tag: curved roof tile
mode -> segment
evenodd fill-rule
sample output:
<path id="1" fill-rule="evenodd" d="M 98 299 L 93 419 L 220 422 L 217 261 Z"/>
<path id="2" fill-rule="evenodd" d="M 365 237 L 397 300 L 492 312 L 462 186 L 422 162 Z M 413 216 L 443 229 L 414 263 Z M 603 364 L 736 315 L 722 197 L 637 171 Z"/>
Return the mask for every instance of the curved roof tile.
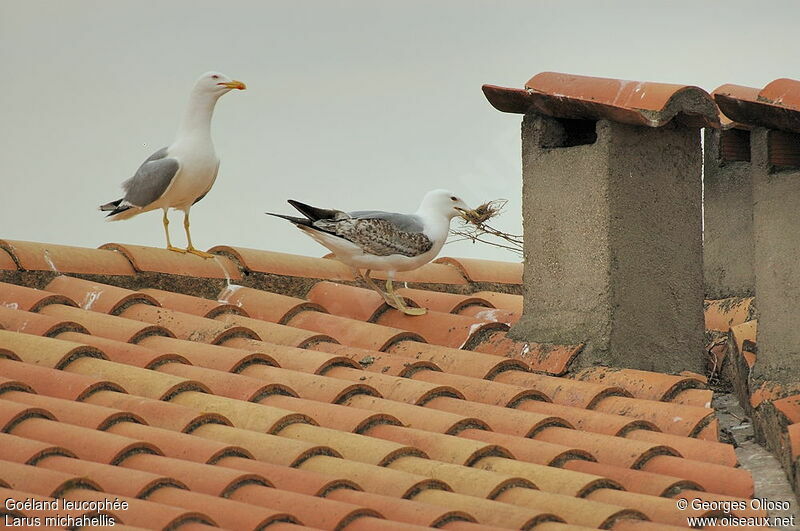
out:
<path id="1" fill-rule="evenodd" d="M 709 94 L 701 88 L 693 86 L 648 82 L 630 81 L 551 72 L 542 72 L 531 78 L 525 85 L 525 89 L 511 89 L 484 84 L 483 91 L 490 103 L 500 111 L 524 114 L 533 111 L 558 118 L 577 119 L 606 119 L 627 124 L 654 127 L 662 127 L 674 119 L 689 127 L 720 127 L 717 107 Z"/>

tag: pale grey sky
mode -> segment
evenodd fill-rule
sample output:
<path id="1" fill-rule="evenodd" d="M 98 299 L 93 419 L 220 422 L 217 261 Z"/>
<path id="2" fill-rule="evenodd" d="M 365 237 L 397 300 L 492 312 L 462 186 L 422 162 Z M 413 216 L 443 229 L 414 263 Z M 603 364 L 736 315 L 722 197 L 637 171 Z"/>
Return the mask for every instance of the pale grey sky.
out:
<path id="1" fill-rule="evenodd" d="M 248 91 L 230 93 L 219 101 L 213 125 L 214 142 L 223 163 L 213 191 L 192 210 L 192 235 L 199 248 L 227 244 L 319 256 L 327 251 L 286 223 L 263 215 L 264 210 L 290 212 L 287 197 L 340 209 L 414 210 L 425 191 L 448 187 L 472 204 L 495 198 L 509 198 L 508 210 L 496 225 L 510 232 L 521 231 L 519 116 L 499 113 L 488 104 L 479 89 L 484 82 L 519 87 L 533 74 L 546 70 L 629 79 L 694 84 L 710 90 L 726 82 L 760 87 L 778 77 L 800 77 L 800 56 L 796 42 L 800 3 L 792 1 L 502 1 L 300 1 L 0 0 L 0 54 L 4 92 L 0 102 L 2 173 L 0 177 L 0 237 L 95 247 L 111 241 L 164 246 L 159 212 L 149 212 L 128 221 L 106 223 L 96 206 L 121 196 L 119 186 L 149 154 L 171 142 L 193 81 L 204 71 L 217 70 L 247 83 Z M 459 242 L 445 247 L 442 255 L 517 260 L 513 253 Z M 184 245 L 181 223 L 172 223 L 173 242 Z"/>

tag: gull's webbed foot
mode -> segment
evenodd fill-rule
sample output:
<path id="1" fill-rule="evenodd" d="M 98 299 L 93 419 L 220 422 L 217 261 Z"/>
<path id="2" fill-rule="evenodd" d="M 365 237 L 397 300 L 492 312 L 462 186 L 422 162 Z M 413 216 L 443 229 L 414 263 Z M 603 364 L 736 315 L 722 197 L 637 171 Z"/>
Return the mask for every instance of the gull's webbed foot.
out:
<path id="1" fill-rule="evenodd" d="M 203 251 L 197 249 L 192 246 L 189 246 L 184 252 L 196 255 L 205 259 L 214 258 L 215 256 L 216 255 Z"/>

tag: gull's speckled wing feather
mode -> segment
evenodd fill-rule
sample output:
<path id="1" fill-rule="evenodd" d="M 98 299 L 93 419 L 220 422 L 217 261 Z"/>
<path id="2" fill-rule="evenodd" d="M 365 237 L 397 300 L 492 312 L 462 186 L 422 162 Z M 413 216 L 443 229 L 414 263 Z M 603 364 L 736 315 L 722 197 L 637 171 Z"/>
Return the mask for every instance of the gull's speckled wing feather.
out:
<path id="1" fill-rule="evenodd" d="M 387 256 L 395 254 L 411 257 L 423 254 L 432 248 L 433 242 L 423 233 L 424 227 L 422 221 L 417 216 L 376 211 L 361 211 L 348 214 L 341 212 L 331 219 L 319 219 L 313 222 L 312 226 L 316 228 L 343 238 L 360 247 L 365 253 L 380 256 Z"/>
<path id="2" fill-rule="evenodd" d="M 179 164 L 176 159 L 167 157 L 167 148 L 162 148 L 150 156 L 139 168 L 133 177 L 123 182 L 122 186 L 125 191 L 124 202 L 137 207 L 144 207 L 158 200 L 166 191 L 179 169 Z"/>

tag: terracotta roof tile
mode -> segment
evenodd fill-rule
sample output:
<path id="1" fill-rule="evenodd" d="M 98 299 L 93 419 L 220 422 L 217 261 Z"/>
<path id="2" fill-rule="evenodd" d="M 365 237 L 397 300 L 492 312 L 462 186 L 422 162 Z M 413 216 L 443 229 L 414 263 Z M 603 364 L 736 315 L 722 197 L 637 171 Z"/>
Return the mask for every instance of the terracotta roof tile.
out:
<path id="1" fill-rule="evenodd" d="M 30 386 L 36 393 L 72 400 L 83 400 L 94 393 L 103 390 L 109 390 L 125 392 L 122 387 L 112 382 L 89 376 L 67 372 L 16 361 L 0 359 L 0 373 L 19 380 Z"/>
<path id="2" fill-rule="evenodd" d="M 5 270 L 14 271 L 18 269 L 17 266 L 12 257 L 8 252 L 3 249 L 0 249 L 0 270 Z"/>
<path id="3" fill-rule="evenodd" d="M 439 264 L 448 264 L 458 269 L 470 282 L 476 282 L 506 284 L 522 284 L 523 263 L 507 262 L 469 258 L 455 258 L 445 257 L 436 259 L 434 263 Z"/>
<path id="4" fill-rule="evenodd" d="M 774 407 L 783 414 L 786 419 L 788 424 L 800 423 L 800 394 L 796 395 L 773 401 Z"/>
<path id="5" fill-rule="evenodd" d="M 535 439 L 556 444 L 571 445 L 589 452 L 598 462 L 620 467 L 638 469 L 651 458 L 656 455 L 679 455 L 676 449 L 660 444 L 621 438 L 607 435 L 561 428 L 549 428 L 535 435 Z"/>
<path id="6" fill-rule="evenodd" d="M 486 423 L 492 431 L 523 437 L 535 437 L 540 431 L 552 426 L 558 426 L 571 427 L 567 421 L 556 416 L 551 416 L 499 406 L 470 402 L 449 397 L 438 397 L 427 402 L 426 407 L 458 414 L 472 416 Z"/>
<path id="7" fill-rule="evenodd" d="M 86 398 L 85 402 L 131 412 L 144 419 L 146 423 L 152 426 L 183 432 L 190 432 L 200 426 L 210 423 L 231 425 L 230 421 L 221 415 L 204 412 L 169 402 L 112 391 L 99 391 Z"/>
<path id="8" fill-rule="evenodd" d="M 687 437 L 683 437 L 666 433 L 642 429 L 640 430 L 631 430 L 624 435 L 626 438 L 666 445 L 675 449 L 685 458 L 698 461 L 704 461 L 731 467 L 738 466 L 738 461 L 733 446 L 716 442 Z"/>
<path id="9" fill-rule="evenodd" d="M 40 408 L 33 407 L 23 404 L 7 401 L 0 401 L 0 431 L 9 432 L 18 425 L 30 419 L 53 419 L 55 418 L 51 412 Z"/>
<path id="10" fill-rule="evenodd" d="M 416 457 L 402 457 L 389 464 L 388 468 L 425 476 L 444 481 L 457 493 L 484 498 L 494 499 L 501 493 L 507 489 L 521 487 L 527 489 L 535 489 L 534 484 L 528 480 L 511 475 L 457 465 L 444 463 Z"/>
<path id="11" fill-rule="evenodd" d="M 122 307 L 137 303 L 160 305 L 152 296 L 138 292 L 110 285 L 62 275 L 53 279 L 46 287 L 47 291 L 65 296 L 78 303 L 81 308 L 106 313 L 117 314 Z"/>
<path id="12" fill-rule="evenodd" d="M 233 347 L 244 351 L 255 352 L 273 359 L 280 366 L 287 369 L 318 374 L 323 374 L 332 367 L 340 366 L 358 368 L 358 363 L 346 357 L 320 351 L 252 340 L 244 338 L 235 338 L 225 342 L 225 347 Z M 308 345 L 315 348 L 323 345 L 338 346 L 338 344 L 327 341 Z"/>
<path id="13" fill-rule="evenodd" d="M 82 358 L 70 363 L 66 370 L 70 372 L 105 378 L 121 386 L 131 393 L 150 398 L 161 400 L 168 400 L 176 395 L 187 392 L 208 392 L 208 388 L 202 383 L 184 378 L 119 363 L 91 358 Z"/>
<path id="14" fill-rule="evenodd" d="M 419 307 L 424 307 L 434 311 L 446 313 L 453 313 L 460 314 L 465 308 L 488 309 L 495 308 L 489 301 L 476 296 L 409 288 L 401 288 L 396 290 L 397 293 L 412 301 Z"/>
<path id="15" fill-rule="evenodd" d="M 413 497 L 419 493 L 430 489 L 439 490 L 450 490 L 444 482 L 405 472 L 358 462 L 324 456 L 317 456 L 305 461 L 298 467 L 302 470 L 311 471 L 346 478 L 360 485 L 370 492 L 392 497 L 403 498 Z M 452 506 L 447 509 L 453 510 Z"/>
<path id="16" fill-rule="evenodd" d="M 660 127 L 675 119 L 691 127 L 719 127 L 718 111 L 709 94 L 698 87 L 672 84 L 630 81 L 548 72 L 541 72 L 525 83 L 525 90 L 504 88 L 485 84 L 483 90 L 487 98 L 494 107 L 503 112 L 524 113 L 535 111 L 560 118 L 577 119 L 606 119 L 633 125 Z"/>
<path id="17" fill-rule="evenodd" d="M 195 436 L 238 446 L 246 449 L 258 460 L 284 467 L 298 466 L 309 459 L 320 455 L 338 458 L 342 455 L 326 444 L 316 444 L 301 440 L 280 436 L 261 433 L 255 431 L 216 424 L 203 424 L 190 433 Z M 215 464 L 220 464 L 239 457 L 223 456 Z"/>
<path id="18" fill-rule="evenodd" d="M 623 397 L 609 396 L 599 401 L 593 409 L 604 412 L 618 414 L 651 422 L 663 431 L 677 435 L 690 436 L 697 434 L 702 427 L 712 419 L 713 409 L 660 402 L 646 401 Z"/>
<path id="19" fill-rule="evenodd" d="M 429 343 L 456 348 L 464 348 L 468 349 L 492 331 L 508 331 L 508 325 L 501 323 L 494 323 L 477 320 L 470 317 L 432 311 L 428 311 L 424 319 L 420 319 L 416 316 L 410 316 L 393 309 L 384 312 L 378 316 L 375 322 L 388 327 L 392 327 L 417 333 Z"/>
<path id="20" fill-rule="evenodd" d="M 101 490 L 100 486 L 86 478 L 62 472 L 6 461 L 0 461 L 0 477 L 10 488 L 50 497 L 61 497 L 71 489 L 84 489 Z"/>
<path id="21" fill-rule="evenodd" d="M 59 304 L 73 306 L 77 307 L 77 303 L 69 298 L 62 295 L 57 295 L 50 292 L 12 284 L 0 282 L 0 305 L 13 310 L 23 310 L 33 312 L 37 312 L 43 307 L 49 304 Z"/>
<path id="22" fill-rule="evenodd" d="M 131 497 L 139 497 L 146 498 L 151 492 L 160 488 L 169 487 L 186 488 L 185 484 L 173 478 L 161 473 L 153 473 L 127 469 L 120 466 L 114 466 L 62 456 L 52 456 L 43 460 L 38 466 L 45 469 L 63 472 L 87 478 L 95 483 L 104 491 Z"/>
<path id="23" fill-rule="evenodd" d="M 519 321 L 522 315 L 503 309 L 488 308 L 475 305 L 471 305 L 463 308 L 456 312 L 458 315 L 467 316 L 483 321 L 501 323 L 508 325 L 512 325 Z"/>
<path id="24" fill-rule="evenodd" d="M 118 511 L 115 515 L 119 521 L 123 521 L 127 524 L 147 528 L 169 529 L 180 528 L 187 529 L 191 523 L 199 523 L 216 526 L 216 521 L 203 512 L 192 511 L 170 505 L 121 496 L 114 496 L 121 501 L 127 501 L 128 509 L 124 511 Z M 102 501 L 107 498 L 108 494 L 83 490 L 70 492 L 65 498 L 77 500 Z"/>
<path id="25" fill-rule="evenodd" d="M 412 358 L 397 355 L 389 353 L 331 343 L 319 343 L 308 347 L 312 350 L 306 352 L 320 351 L 332 355 L 341 355 L 355 362 L 358 366 L 366 371 L 405 377 L 423 369 L 436 370 L 442 370 L 437 365 L 429 361 L 416 360 Z M 424 343 L 408 342 L 421 345 Z"/>
<path id="26" fill-rule="evenodd" d="M 202 317 L 213 318 L 220 314 L 229 313 L 247 316 L 247 312 L 235 305 L 188 295 L 166 291 L 158 289 L 145 288 L 138 292 L 151 297 L 158 302 L 158 305 L 174 310 Z"/>
<path id="27" fill-rule="evenodd" d="M 63 448 L 57 445 L 53 445 L 0 432 L 0 460 L 11 461 L 17 463 L 32 465 L 36 465 L 44 458 L 53 456 L 74 457 L 74 454 Z"/>
<path id="28" fill-rule="evenodd" d="M 96 274 L 129 276 L 134 274 L 134 270 L 126 258 L 118 253 L 103 250 L 74 247 L 52 244 L 6 240 L 0 240 L 0 247 L 9 253 L 22 270 L 33 271 L 49 271 L 60 273 Z"/>
<path id="29" fill-rule="evenodd" d="M 119 422 L 135 422 L 144 423 L 143 419 L 132 413 L 106 407 L 19 391 L 13 391 L 0 394 L 0 399 L 19 403 L 43 409 L 53 414 L 59 421 L 94 429 L 105 430 Z"/>
<path id="30" fill-rule="evenodd" d="M 334 315 L 362 321 L 372 321 L 378 311 L 387 308 L 382 297 L 373 290 L 331 282 L 324 281 L 316 283 L 307 294 L 308 299 Z"/>
<path id="31" fill-rule="evenodd" d="M 400 499 L 383 496 L 369 492 L 363 492 L 347 489 L 338 489 L 328 494 L 327 498 L 360 505 L 372 508 L 392 520 L 409 524 L 430 527 L 442 527 L 449 528 L 445 524 L 458 521 L 473 522 L 474 518 L 465 512 L 449 510 L 445 508 L 419 503 L 409 500 Z"/>
<path id="32" fill-rule="evenodd" d="M 561 417 L 580 430 L 608 435 L 622 435 L 633 429 L 649 429 L 658 430 L 656 426 L 649 422 L 620 415 L 604 413 L 587 409 L 540 401 L 525 401 L 515 405 L 516 409 Z"/>
<path id="33" fill-rule="evenodd" d="M 292 316 L 301 311 L 307 310 L 326 311 L 323 307 L 317 304 L 293 297 L 235 285 L 230 285 L 222 290 L 218 296 L 219 301 L 239 308 L 247 313 L 251 317 L 275 323 L 284 324 Z"/>
<path id="34" fill-rule="evenodd" d="M 478 429 L 467 429 L 457 434 L 461 437 L 498 445 L 508 450 L 518 460 L 537 464 L 553 466 L 560 466 L 565 462 L 571 459 L 583 459 L 590 460 L 594 459 L 590 453 L 569 445 L 554 444 L 533 439 Z"/>
<path id="35" fill-rule="evenodd" d="M 14 435 L 52 444 L 57 444 L 72 452 L 81 459 L 108 464 L 117 464 L 129 456 L 138 453 L 150 453 L 157 454 L 161 451 L 153 444 L 106 432 L 39 418 L 30 418 L 16 425 L 10 432 Z"/>
<path id="36" fill-rule="evenodd" d="M 727 467 L 710 463 L 677 458 L 670 456 L 655 456 L 642 466 L 642 470 L 662 474 L 667 474 L 693 481 L 700 485 L 708 492 L 732 496 L 749 498 L 753 496 L 754 490 L 753 479 L 748 471 L 744 469 Z"/>
<path id="37" fill-rule="evenodd" d="M 255 473 L 266 479 L 275 488 L 306 495 L 325 497 L 330 495 L 339 490 L 352 491 L 361 489 L 358 485 L 350 481 L 326 475 L 271 463 L 259 460 L 236 457 L 225 457 L 215 462 L 215 465 Z"/>
<path id="38" fill-rule="evenodd" d="M 380 396 L 379 392 L 368 384 L 356 383 L 335 378 L 291 370 L 260 365 L 252 365 L 242 370 L 240 374 L 269 383 L 280 383 L 289 387 L 298 397 L 329 403 L 338 403 L 350 396 L 357 394 L 363 394 L 373 396 Z"/>
<path id="39" fill-rule="evenodd" d="M 221 526 L 232 529 L 260 529 L 266 527 L 275 522 L 299 522 L 296 518 L 287 512 L 264 507 L 260 507 L 256 504 L 248 504 L 235 501 L 231 499 L 183 491 L 178 489 L 159 489 L 149 496 L 149 500 L 191 510 L 202 511 L 210 516 Z"/>
<path id="40" fill-rule="evenodd" d="M 354 280 L 353 272 L 341 262 L 319 258 L 306 257 L 282 253 L 221 245 L 208 250 L 215 254 L 228 257 L 236 262 L 247 271 L 297 277 L 337 280 Z"/>
<path id="41" fill-rule="evenodd" d="M 118 317 L 58 304 L 54 304 L 43 307 L 39 313 L 60 319 L 70 320 L 78 323 L 85 327 L 91 334 L 119 341 L 135 343 L 144 337 L 151 335 L 158 335 L 173 336 L 173 332 L 163 326 L 150 324 L 135 319 Z M 148 305 L 139 304 L 125 311 L 135 308 L 156 308 Z"/>
<path id="42" fill-rule="evenodd" d="M 71 321 L 61 320 L 56 318 L 20 310 L 13 310 L 4 306 L 0 306 L 0 327 L 5 330 L 12 332 L 18 332 L 49 337 L 54 337 L 66 331 L 89 333 L 82 325 Z"/>
<path id="43" fill-rule="evenodd" d="M 687 488 L 702 488 L 698 483 L 677 477 L 639 470 L 629 469 L 606 464 L 580 460 L 571 460 L 564 463 L 564 468 L 573 471 L 579 471 L 583 473 L 599 475 L 614 481 L 628 491 L 636 493 L 645 494 L 655 497 L 660 496 L 665 496 L 675 491 Z"/>
<path id="44" fill-rule="evenodd" d="M 400 341 L 407 340 L 423 341 L 422 337 L 415 333 L 396 328 L 358 321 L 313 311 L 304 311 L 291 318 L 287 323 L 291 326 L 328 335 L 336 340 L 341 344 L 376 350 L 383 350 Z"/>
<path id="45" fill-rule="evenodd" d="M 748 126 L 758 126 L 799 133 L 800 131 L 800 81 L 785 78 L 775 80 L 767 85 L 761 90 L 754 88 L 735 85 L 724 85 L 717 88 L 712 94 L 722 113 L 735 122 Z"/>
<path id="46" fill-rule="evenodd" d="M 704 314 L 705 316 L 705 330 L 717 330 L 726 332 L 732 327 L 743 323 L 750 320 L 754 307 L 753 303 L 754 297 L 741 298 L 736 297 L 730 298 L 706 301 Z"/>
<path id="47" fill-rule="evenodd" d="M 704 383 L 696 379 L 691 378 L 631 369 L 613 369 L 602 367 L 592 367 L 578 372 L 575 377 L 580 380 L 606 384 L 621 387 L 630 393 L 633 397 L 659 401 L 669 401 L 681 391 L 693 388 L 703 387 Z"/>
<path id="48" fill-rule="evenodd" d="M 248 318 L 224 314 L 217 317 L 221 319 L 209 319 L 165 308 L 141 304 L 138 304 L 127 308 L 120 313 L 121 317 L 139 322 L 149 323 L 153 325 L 170 331 L 170 334 L 163 334 L 187 340 L 215 344 L 219 343 L 232 336 L 248 336 L 258 340 L 257 333 L 243 326 L 228 322 L 221 318 L 236 317 L 243 319 Z"/>
<path id="49" fill-rule="evenodd" d="M 438 410 L 427 410 L 420 413 L 419 406 L 363 395 L 355 395 L 347 398 L 343 403 L 347 405 L 379 412 L 384 412 L 395 417 L 407 426 L 436 433 L 450 433 L 454 434 L 468 427 L 476 427 L 488 429 L 488 424 L 472 415 L 464 415 Z"/>
<path id="50" fill-rule="evenodd" d="M 176 479 L 193 491 L 216 496 L 227 497 L 241 487 L 248 484 L 258 485 L 264 487 L 271 486 L 267 480 L 260 475 L 227 467 L 219 467 L 199 462 L 172 457 L 166 457 L 144 454 L 131 456 L 121 463 L 118 467 L 153 474 L 165 474 L 169 477 Z M 193 438 L 184 434 L 183 438 Z"/>
<path id="51" fill-rule="evenodd" d="M 267 383 L 261 380 L 238 374 L 234 374 L 222 371 L 176 363 L 170 363 L 159 366 L 156 371 L 203 382 L 213 394 L 220 396 L 246 401 L 257 401 L 266 396 L 277 393 L 295 395 L 294 391 L 286 385 L 275 383 Z"/>
<path id="52" fill-rule="evenodd" d="M 517 314 L 521 315 L 523 311 L 523 299 L 522 295 L 511 294 L 489 291 L 481 291 L 473 294 L 473 296 L 486 300 L 491 303 L 494 307 L 508 310 Z"/>
<path id="53" fill-rule="evenodd" d="M 274 357 L 263 351 L 266 349 L 246 348 L 241 349 L 232 347 L 238 341 L 252 341 L 244 338 L 235 338 L 225 342 L 225 346 L 208 344 L 160 336 L 150 336 L 140 341 L 137 345 L 166 354 L 177 355 L 183 358 L 193 365 L 229 372 L 238 373 L 246 367 L 253 364 L 261 364 L 275 366 L 280 366 Z"/>
<path id="54" fill-rule="evenodd" d="M 791 456 L 793 460 L 800 458 L 800 423 L 796 423 L 788 426 L 787 431 L 789 439 L 790 445 Z"/>
<path id="55" fill-rule="evenodd" d="M 509 407 L 515 407 L 520 403 L 528 400 L 545 401 L 549 400 L 544 393 L 528 388 L 493 381 L 430 370 L 419 370 L 409 377 L 414 379 L 441 385 L 448 385 L 455 389 L 468 400 L 481 403 Z"/>
<path id="56" fill-rule="evenodd" d="M 620 506 L 633 507 L 642 512 L 650 519 L 657 523 L 677 526 L 685 528 L 688 516 L 704 516 L 710 512 L 704 511 L 695 511 L 690 508 L 683 511 L 677 509 L 675 501 L 668 498 L 645 495 L 633 492 L 608 489 L 600 489 L 588 494 L 587 499 Z"/>
<path id="57" fill-rule="evenodd" d="M 323 498 L 294 493 L 272 488 L 268 489 L 254 485 L 246 485 L 236 490 L 229 498 L 245 503 L 273 507 L 280 507 L 293 514 L 302 515 L 304 523 L 323 529 L 341 529 L 356 521 L 363 519 L 368 520 L 372 525 L 376 522 L 375 518 L 381 518 L 381 514 L 377 511 L 356 505 Z"/>
<path id="58" fill-rule="evenodd" d="M 562 376 L 568 369 L 570 364 L 582 349 L 584 345 L 551 345 L 516 341 L 507 337 L 506 332 L 501 331 L 489 334 L 483 337 L 481 341 L 470 350 L 518 359 L 525 362 L 534 370 Z"/>
<path id="59" fill-rule="evenodd" d="M 322 341 L 334 341 L 333 338 L 323 333 L 314 333 L 302 327 L 284 325 L 272 323 L 258 319 L 228 314 L 222 314 L 215 319 L 231 326 L 242 327 L 254 331 L 257 337 L 251 339 L 259 339 L 264 338 L 273 343 L 297 347 L 304 347 Z M 223 338 L 221 342 L 225 342 L 229 339 L 236 339 L 247 336 L 243 334 L 233 334 Z M 301 312 L 305 313 L 320 313 L 318 312 Z"/>
<path id="60" fill-rule="evenodd" d="M 261 399 L 258 403 L 280 407 L 308 415 L 313 418 L 320 426 L 345 432 L 360 433 L 376 424 L 387 423 L 398 425 L 401 423 L 391 415 L 335 404 L 331 404 L 309 400 L 296 398 L 284 395 L 271 395 Z"/>
<path id="61" fill-rule="evenodd" d="M 12 350 L 18 358 L 26 363 L 60 369 L 64 368 L 78 359 L 87 357 L 94 358 L 106 358 L 102 352 L 92 347 L 71 342 L 49 338 L 0 330 L 0 343 Z"/>
<path id="62" fill-rule="evenodd" d="M 496 375 L 508 370 L 521 371 L 527 371 L 528 367 L 524 362 L 487 354 L 412 341 L 400 341 L 385 350 L 393 355 L 399 355 L 412 359 L 428 361 L 433 363 L 444 371 L 469 377 L 495 379 Z"/>
<path id="63" fill-rule="evenodd" d="M 542 490 L 549 492 L 571 496 L 584 497 L 590 492 L 599 488 L 619 488 L 619 484 L 614 481 L 604 477 L 560 468 L 516 461 L 499 457 L 484 457 L 473 466 L 480 468 L 522 476 L 532 481 Z"/>
<path id="64" fill-rule="evenodd" d="M 435 397 L 444 396 L 463 398 L 460 392 L 454 388 L 446 385 L 438 385 L 412 379 L 377 373 L 371 373 L 348 367 L 333 367 L 325 373 L 329 377 L 363 383 L 377 390 L 383 397 L 400 402 L 423 405 Z"/>
<path id="65" fill-rule="evenodd" d="M 539 508 L 549 510 L 564 518 L 568 523 L 589 528 L 609 529 L 616 522 L 626 518 L 647 518 L 644 514 L 639 511 L 605 503 L 576 498 L 528 489 L 510 489 L 500 494 L 495 500 L 502 502 Z M 557 529 L 563 529 L 560 525 Z"/>
<path id="66" fill-rule="evenodd" d="M 205 259 L 198 256 L 186 253 L 176 253 L 165 249 L 126 244 L 108 243 L 101 246 L 100 249 L 114 250 L 125 257 L 137 272 L 154 273 L 162 273 L 203 278 L 212 278 L 232 280 L 240 280 L 242 277 L 241 273 L 234 263 L 224 257 L 212 259 Z"/>
<path id="67" fill-rule="evenodd" d="M 269 433 L 279 430 L 290 424 L 298 422 L 312 422 L 309 418 L 303 415 L 281 409 L 250 403 L 228 398 L 190 391 L 181 393 L 170 400 L 171 402 L 204 411 L 219 414 L 230 420 L 234 426 L 245 429 L 249 429 Z"/>
<path id="68" fill-rule="evenodd" d="M 89 345 L 101 350 L 107 357 L 111 361 L 143 368 L 153 368 L 165 363 L 173 362 L 184 363 L 190 363 L 187 359 L 177 354 L 171 353 L 164 353 L 142 346 L 90 335 L 86 333 L 65 332 L 58 335 L 58 339 Z M 163 339 L 172 339 L 159 336 Z M 146 340 L 157 336 L 151 336 Z"/>
<path id="69" fill-rule="evenodd" d="M 592 408 L 600 400 L 609 396 L 629 396 L 629 394 L 620 387 L 553 377 L 554 376 L 518 371 L 504 371 L 496 375 L 492 380 L 496 381 L 535 389 L 543 393 L 554 403 L 569 406 L 585 408 Z"/>
<path id="70" fill-rule="evenodd" d="M 467 284 L 469 279 L 465 278 L 460 269 L 451 266 L 451 264 L 441 263 L 438 260 L 431 263 L 426 264 L 415 270 L 403 272 L 398 272 L 395 276 L 395 282 L 430 284 L 453 285 L 463 285 Z M 372 275 L 373 279 L 386 280 L 385 272 L 375 271 Z"/>

